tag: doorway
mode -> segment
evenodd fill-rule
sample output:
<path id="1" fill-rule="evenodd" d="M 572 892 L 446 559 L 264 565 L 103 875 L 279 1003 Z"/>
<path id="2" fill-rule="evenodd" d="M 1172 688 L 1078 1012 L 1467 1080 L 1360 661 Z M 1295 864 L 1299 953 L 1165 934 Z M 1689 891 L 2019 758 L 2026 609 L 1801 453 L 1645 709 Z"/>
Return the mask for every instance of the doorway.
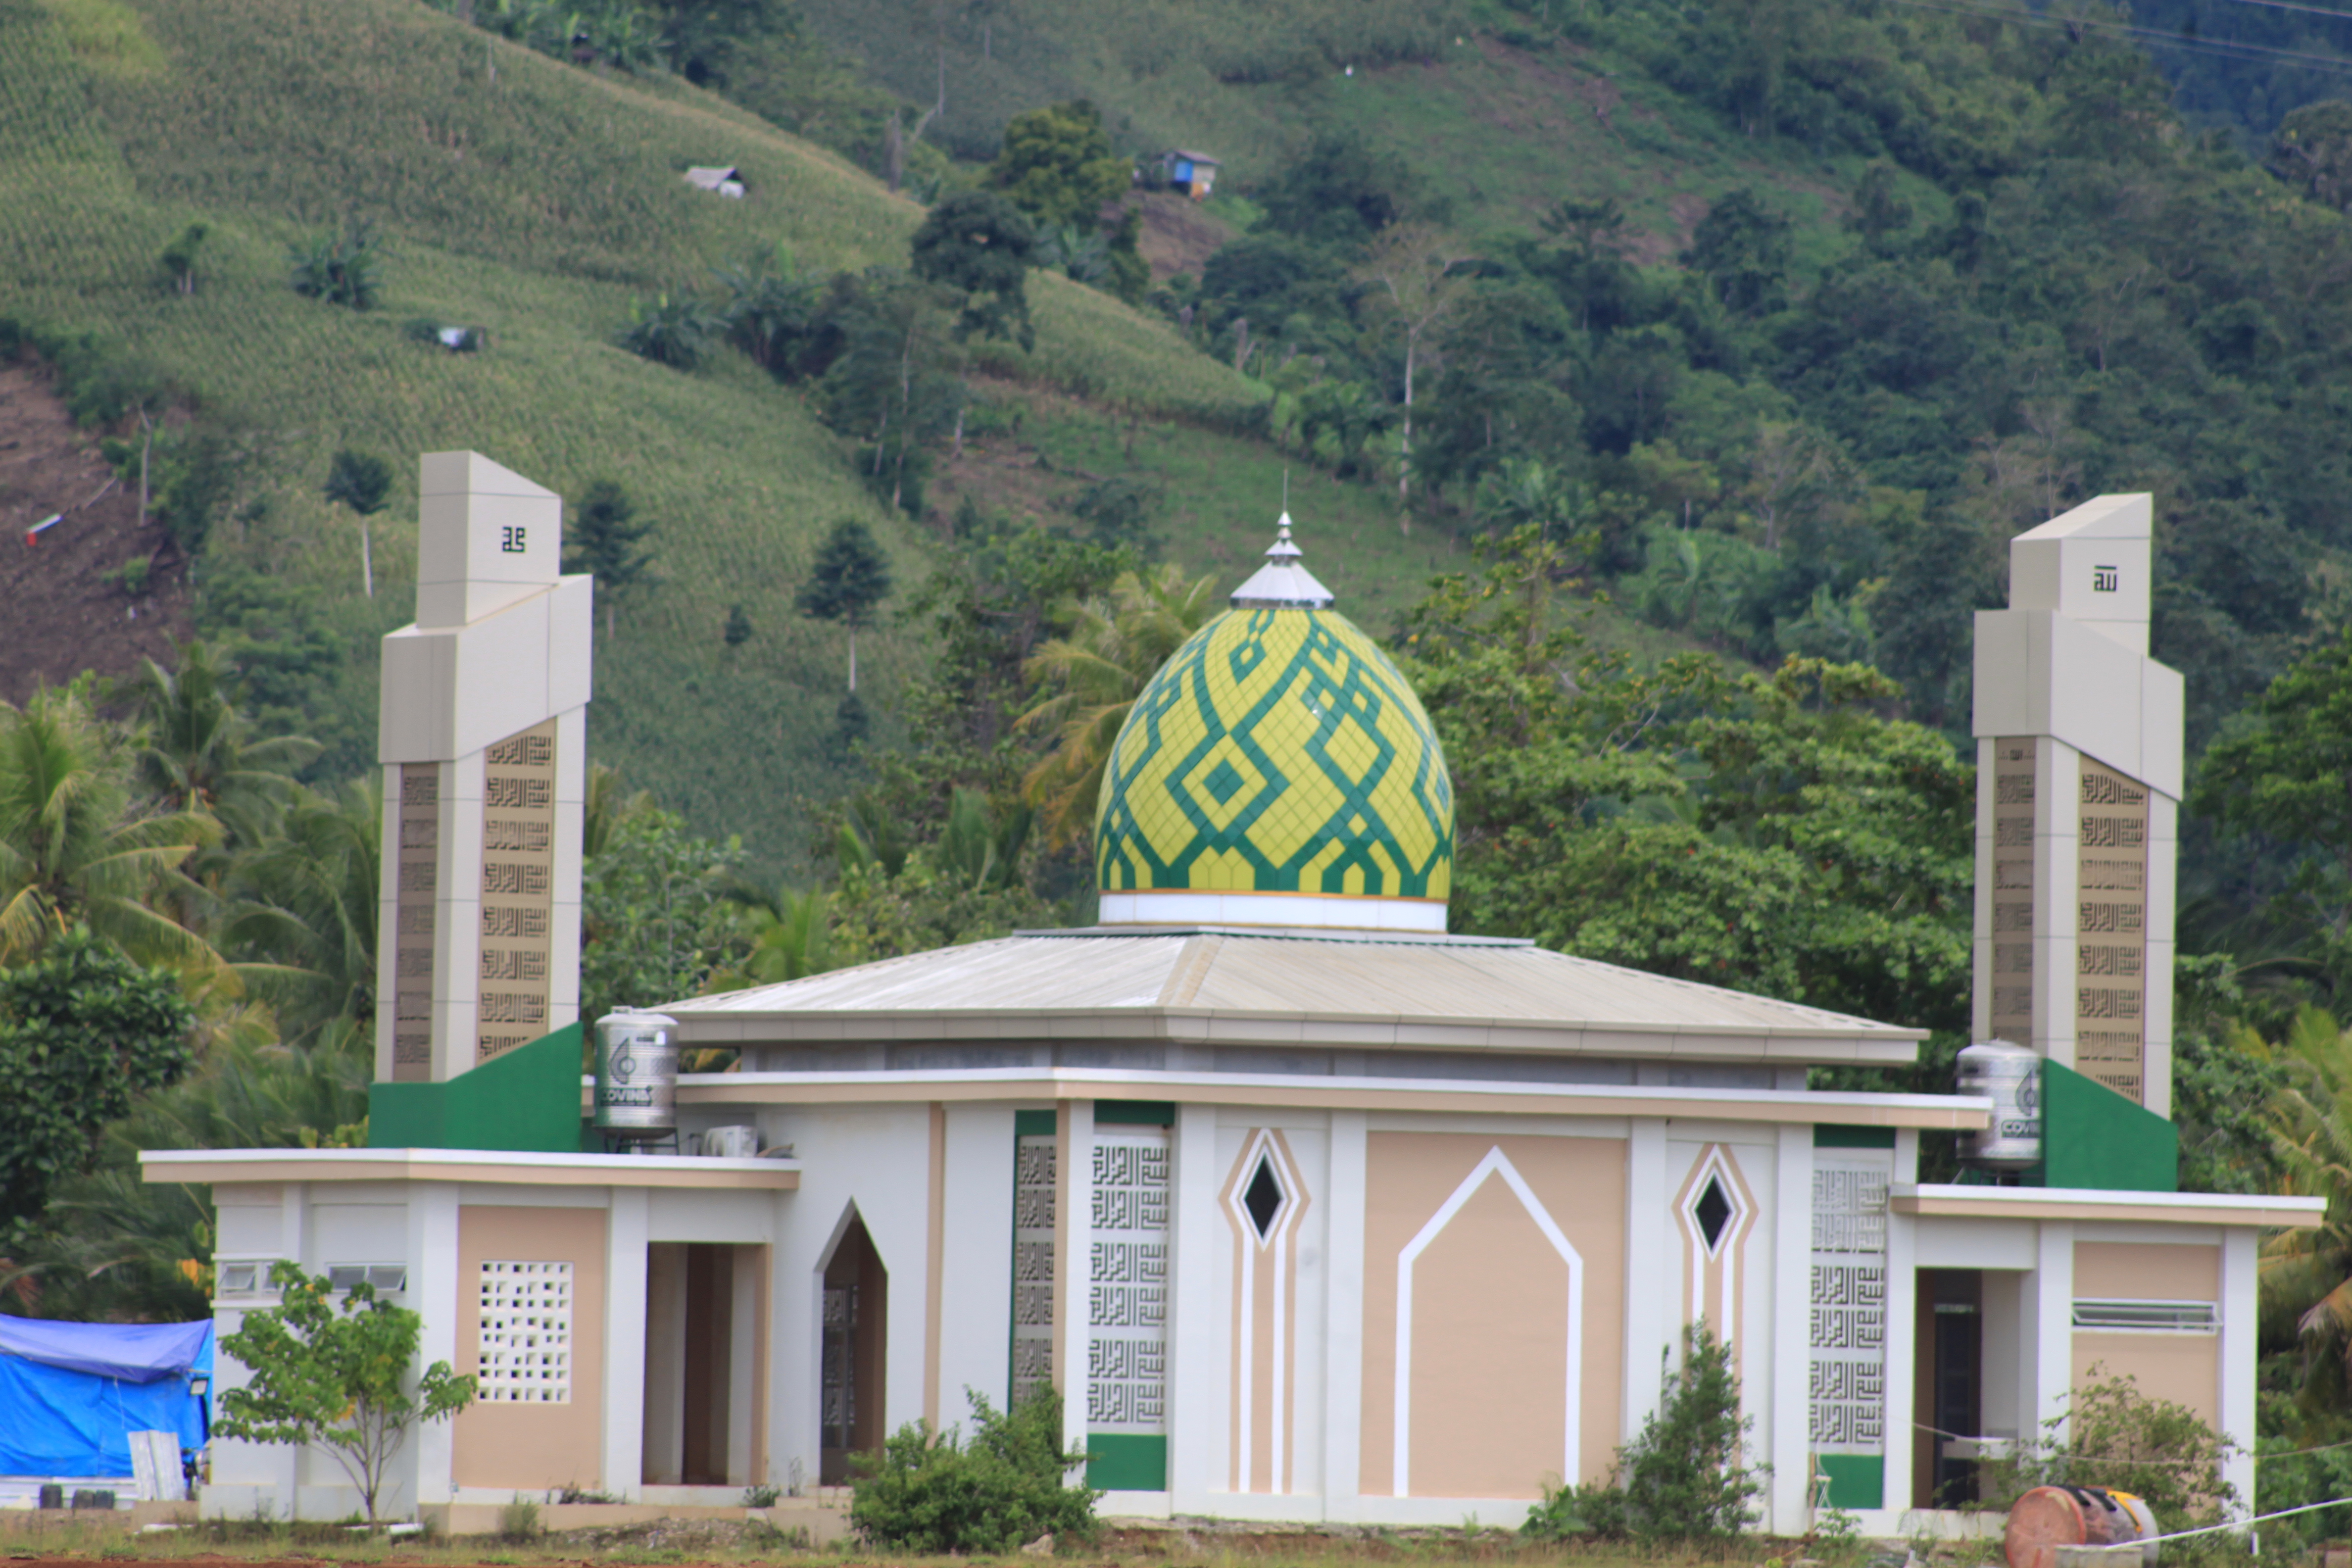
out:
<path id="1" fill-rule="evenodd" d="M 823 1270 L 820 1361 L 820 1485 L 846 1485 L 851 1479 L 850 1457 L 854 1454 L 879 1455 L 882 1447 L 887 1366 L 887 1273 L 861 1218 L 854 1213 Z"/>
<path id="2" fill-rule="evenodd" d="M 1977 1270 L 1922 1269 L 1917 1273 L 1916 1343 L 1915 1417 L 1921 1426 L 1914 1445 L 1914 1507 L 1952 1509 L 1974 1503 L 1978 1496 L 1975 1443 L 1958 1440 L 1978 1438 L 1984 1431 L 1984 1289 L 1982 1273 Z"/>
<path id="3" fill-rule="evenodd" d="M 644 1484 L 743 1487 L 763 1479 L 768 1247 L 756 1245 L 656 1243 L 648 1245 L 642 1478 Z"/>

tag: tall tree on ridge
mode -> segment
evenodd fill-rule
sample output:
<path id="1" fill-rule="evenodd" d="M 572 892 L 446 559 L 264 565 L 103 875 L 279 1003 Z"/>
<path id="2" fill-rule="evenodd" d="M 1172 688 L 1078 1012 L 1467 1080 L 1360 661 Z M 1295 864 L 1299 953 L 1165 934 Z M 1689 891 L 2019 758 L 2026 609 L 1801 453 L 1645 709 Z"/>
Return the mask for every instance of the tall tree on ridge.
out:
<path id="1" fill-rule="evenodd" d="M 835 523 L 819 550 L 810 577 L 796 595 L 795 605 L 800 614 L 809 618 L 844 623 L 848 631 L 848 690 L 853 695 L 856 689 L 856 631 L 892 588 L 887 563 L 867 526 L 860 520 L 845 517 Z"/>

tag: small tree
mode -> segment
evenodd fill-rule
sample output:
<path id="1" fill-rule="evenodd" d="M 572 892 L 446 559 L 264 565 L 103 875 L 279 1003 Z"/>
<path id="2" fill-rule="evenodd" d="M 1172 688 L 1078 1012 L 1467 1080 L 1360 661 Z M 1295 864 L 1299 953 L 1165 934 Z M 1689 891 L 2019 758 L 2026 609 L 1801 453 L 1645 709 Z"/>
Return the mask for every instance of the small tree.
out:
<path id="1" fill-rule="evenodd" d="M 796 595 L 795 607 L 804 617 L 845 623 L 849 634 L 848 692 L 856 690 L 856 629 L 868 622 L 874 608 L 891 592 L 887 563 L 866 523 L 853 517 L 838 521 L 819 550 L 810 578 Z"/>
<path id="2" fill-rule="evenodd" d="M 93 1167 L 106 1124 L 131 1114 L 135 1096 L 175 1083 L 194 1065 L 186 1041 L 194 1017 L 174 977 L 166 970 L 142 968 L 81 927 L 72 927 L 31 963 L 0 972 L 0 1226 L 40 1215 L 56 1184 Z"/>
<path id="3" fill-rule="evenodd" d="M 1715 1339 L 1702 1321 L 1686 1330 L 1684 1365 L 1664 1373 L 1661 1402 L 1633 1440 L 1619 1448 L 1612 1481 L 1600 1486 L 1548 1489 L 1543 1501 L 1532 1507 L 1521 1532 L 1531 1539 L 1549 1540 L 1584 1534 L 1633 1537 L 1645 1542 L 1723 1541 L 1744 1533 L 1759 1516 L 1752 1503 L 1764 1490 L 1770 1467 L 1748 1464 L 1747 1436 L 1753 1423 L 1739 1414 L 1739 1389 L 1729 1346 Z"/>
<path id="4" fill-rule="evenodd" d="M 387 506 L 392 476 L 388 464 L 378 457 L 343 448 L 335 453 L 323 493 L 330 503 L 349 508 L 358 519 L 362 545 L 363 584 L 366 596 L 373 598 L 372 542 L 368 518 Z"/>
<path id="5" fill-rule="evenodd" d="M 159 260 L 164 277 L 172 290 L 183 296 L 190 296 L 197 291 L 199 279 L 197 263 L 199 252 L 209 232 L 207 225 L 198 222 L 190 224 L 162 252 Z"/>
<path id="6" fill-rule="evenodd" d="M 358 1487 L 369 1525 L 378 1521 L 378 1500 L 389 1466 L 413 1424 L 451 1416 L 474 1400 L 478 1380 L 438 1361 L 424 1371 L 412 1398 L 404 1384 L 418 1345 L 423 1318 L 413 1310 L 376 1300 L 371 1285 L 356 1284 L 337 1308 L 326 1279 L 309 1276 L 296 1263 L 281 1259 L 271 1266 L 270 1282 L 281 1290 L 278 1309 L 247 1313 L 239 1331 L 220 1341 L 220 1349 L 252 1370 L 247 1385 L 223 1391 L 215 1435 L 249 1442 L 323 1447 Z"/>
<path id="7" fill-rule="evenodd" d="M 571 536 L 566 542 L 564 566 L 567 571 L 592 573 L 597 581 L 597 591 L 606 605 L 608 637 L 615 634 L 615 605 L 621 596 L 639 585 L 651 585 L 651 551 L 638 549 L 638 542 L 655 526 L 651 520 L 638 518 L 633 502 L 618 481 L 604 478 L 593 483 L 573 512 Z"/>
<path id="8" fill-rule="evenodd" d="M 917 277 L 954 290 L 962 302 L 955 331 L 960 340 L 972 335 L 1017 340 L 1026 351 L 1034 344 L 1025 295 L 1025 278 L 1037 251 L 1037 235 L 1016 204 L 990 191 L 977 191 L 950 196 L 933 207 L 910 242 L 911 269 Z"/>
<path id="9" fill-rule="evenodd" d="M 632 300 L 629 318 L 616 332 L 618 345 L 642 357 L 688 373 L 698 369 L 712 348 L 725 338 L 729 331 L 728 317 L 691 295 L 663 292 L 651 301 Z"/>
<path id="10" fill-rule="evenodd" d="M 289 252 L 291 285 L 298 293 L 356 310 L 371 310 L 377 301 L 383 284 L 383 253 L 380 243 L 365 222 L 355 218 L 348 221 L 340 232 L 320 235 Z"/>

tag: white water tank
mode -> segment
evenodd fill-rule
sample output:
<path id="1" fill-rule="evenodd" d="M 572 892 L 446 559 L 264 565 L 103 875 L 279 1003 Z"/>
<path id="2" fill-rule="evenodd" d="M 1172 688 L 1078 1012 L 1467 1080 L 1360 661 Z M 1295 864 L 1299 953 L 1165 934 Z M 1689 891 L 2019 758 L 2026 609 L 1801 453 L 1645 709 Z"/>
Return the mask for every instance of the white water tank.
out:
<path id="1" fill-rule="evenodd" d="M 1962 1095 L 1988 1097 L 1994 1103 L 1990 1123 L 1985 1131 L 1961 1134 L 1959 1152 L 1963 1162 L 1998 1169 L 2022 1170 L 2042 1163 L 2043 1147 L 2040 1056 L 2029 1049 L 2006 1041 L 1994 1040 L 1972 1045 L 1958 1053 L 1958 1091 Z"/>
<path id="2" fill-rule="evenodd" d="M 672 1017 L 655 1012 L 620 1010 L 597 1019 L 595 1027 L 593 1126 L 601 1131 L 650 1138 L 668 1135 L 676 1131 L 676 1094 L 678 1059 L 677 1024 Z"/>

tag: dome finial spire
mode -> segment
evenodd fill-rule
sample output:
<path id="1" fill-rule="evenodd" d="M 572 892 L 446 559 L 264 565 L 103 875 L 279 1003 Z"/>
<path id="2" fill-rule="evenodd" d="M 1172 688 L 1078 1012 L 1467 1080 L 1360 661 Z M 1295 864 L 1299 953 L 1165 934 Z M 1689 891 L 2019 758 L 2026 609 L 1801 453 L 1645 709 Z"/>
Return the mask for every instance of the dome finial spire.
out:
<path id="1" fill-rule="evenodd" d="M 1286 510 L 1279 518 L 1276 541 L 1265 552 L 1266 563 L 1234 593 L 1230 603 L 1236 609 L 1328 609 L 1335 604 L 1332 594 L 1299 563 L 1303 553 L 1291 538 L 1291 521 Z"/>

